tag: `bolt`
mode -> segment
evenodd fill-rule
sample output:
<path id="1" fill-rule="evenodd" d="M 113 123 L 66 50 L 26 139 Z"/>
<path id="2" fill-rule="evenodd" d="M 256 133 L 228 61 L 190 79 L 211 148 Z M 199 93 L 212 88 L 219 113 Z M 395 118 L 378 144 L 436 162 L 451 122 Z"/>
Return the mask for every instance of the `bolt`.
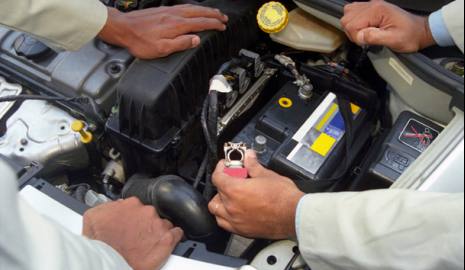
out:
<path id="1" fill-rule="evenodd" d="M 253 147 L 253 148 L 258 154 L 262 154 L 262 153 L 266 152 L 267 142 L 267 138 L 261 135 L 260 135 L 256 137 L 255 140 Z"/>

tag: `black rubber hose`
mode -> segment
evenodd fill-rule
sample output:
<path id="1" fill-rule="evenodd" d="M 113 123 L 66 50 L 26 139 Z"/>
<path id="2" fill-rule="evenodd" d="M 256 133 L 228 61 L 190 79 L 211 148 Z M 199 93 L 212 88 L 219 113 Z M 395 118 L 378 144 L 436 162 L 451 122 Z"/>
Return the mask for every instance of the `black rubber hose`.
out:
<path id="1" fill-rule="evenodd" d="M 208 209 L 208 203 L 202 195 L 190 185 L 185 182 L 182 178 L 173 175 L 163 176 L 153 179 L 147 177 L 142 175 L 135 175 L 128 181 L 123 190 L 123 198 L 137 197 L 146 205 L 150 205 L 154 206 L 162 217 L 167 219 L 184 230 L 185 234 L 188 239 L 205 243 L 210 250 L 222 252 L 226 245 L 228 234 L 221 230 L 218 226 L 214 217 L 210 213 Z"/>

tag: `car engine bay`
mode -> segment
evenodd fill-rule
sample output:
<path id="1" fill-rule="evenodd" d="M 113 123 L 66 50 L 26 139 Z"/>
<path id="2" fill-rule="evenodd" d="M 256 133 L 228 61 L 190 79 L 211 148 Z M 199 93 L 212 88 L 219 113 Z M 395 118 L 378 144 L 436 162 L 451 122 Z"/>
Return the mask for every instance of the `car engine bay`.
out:
<path id="1" fill-rule="evenodd" d="M 216 164 L 223 159 L 240 166 L 245 149 L 253 149 L 264 166 L 292 179 L 305 193 L 350 191 L 389 188 L 435 140 L 447 125 L 408 111 L 394 117 L 390 110 L 390 91 L 387 83 L 379 74 L 369 59 L 370 49 L 360 48 L 341 38 L 341 44 L 329 53 L 296 49 L 280 44 L 259 29 L 256 22 L 259 3 L 247 0 L 205 0 L 199 4 L 220 8 L 231 18 L 226 31 L 201 33 L 202 44 L 197 48 L 152 61 L 135 59 L 125 50 L 95 40 L 76 52 L 57 51 L 29 35 L 0 27 L 0 156 L 14 167 L 18 175 L 20 188 L 29 185 L 58 194 L 56 199 L 81 214 L 87 209 L 109 201 L 136 196 L 144 203 L 155 206 L 160 214 L 184 230 L 188 241 L 180 245 L 175 254 L 232 267 L 239 267 L 252 261 L 260 251 L 273 242 L 262 240 L 251 240 L 244 251 L 231 252 L 231 243 L 237 238 L 219 228 L 206 206 L 216 191 L 211 179 Z M 162 5 L 172 5 L 187 1 L 141 1 L 132 1 L 132 6 L 121 5 L 122 1 L 101 1 L 127 11 Z M 463 57 L 461 62 L 446 62 L 456 74 L 463 73 Z M 285 2 L 290 10 L 298 7 L 292 2 Z M 333 32 L 338 30 L 329 25 L 325 26 Z"/>

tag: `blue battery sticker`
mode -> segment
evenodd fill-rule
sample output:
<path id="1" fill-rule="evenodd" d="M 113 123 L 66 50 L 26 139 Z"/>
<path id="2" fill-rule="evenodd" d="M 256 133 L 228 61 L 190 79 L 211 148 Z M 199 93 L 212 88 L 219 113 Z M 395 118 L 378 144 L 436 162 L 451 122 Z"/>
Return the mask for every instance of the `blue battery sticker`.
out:
<path id="1" fill-rule="evenodd" d="M 325 133 L 332 137 L 336 139 L 339 139 L 344 135 L 344 131 L 339 129 L 333 126 L 329 125 L 325 128 L 324 134 Z"/>
<path id="2" fill-rule="evenodd" d="M 341 113 L 339 111 L 332 120 L 329 125 L 339 129 L 341 130 L 345 130 L 345 125 L 344 120 Z"/>
<path id="3" fill-rule="evenodd" d="M 325 133 L 336 139 L 339 139 L 344 135 L 345 131 L 345 126 L 344 121 L 340 112 L 338 112 L 328 125 L 327 125 L 325 129 Z"/>

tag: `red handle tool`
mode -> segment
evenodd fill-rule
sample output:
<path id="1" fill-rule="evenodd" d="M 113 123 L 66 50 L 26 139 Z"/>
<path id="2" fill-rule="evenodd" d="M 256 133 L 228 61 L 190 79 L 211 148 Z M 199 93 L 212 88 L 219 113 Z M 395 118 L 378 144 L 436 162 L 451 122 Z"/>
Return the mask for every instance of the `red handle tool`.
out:
<path id="1" fill-rule="evenodd" d="M 248 171 L 244 166 L 244 162 L 247 149 L 246 145 L 243 143 L 226 143 L 224 148 L 225 154 L 225 165 L 226 167 L 223 172 L 232 177 L 243 179 L 248 179 Z"/>

